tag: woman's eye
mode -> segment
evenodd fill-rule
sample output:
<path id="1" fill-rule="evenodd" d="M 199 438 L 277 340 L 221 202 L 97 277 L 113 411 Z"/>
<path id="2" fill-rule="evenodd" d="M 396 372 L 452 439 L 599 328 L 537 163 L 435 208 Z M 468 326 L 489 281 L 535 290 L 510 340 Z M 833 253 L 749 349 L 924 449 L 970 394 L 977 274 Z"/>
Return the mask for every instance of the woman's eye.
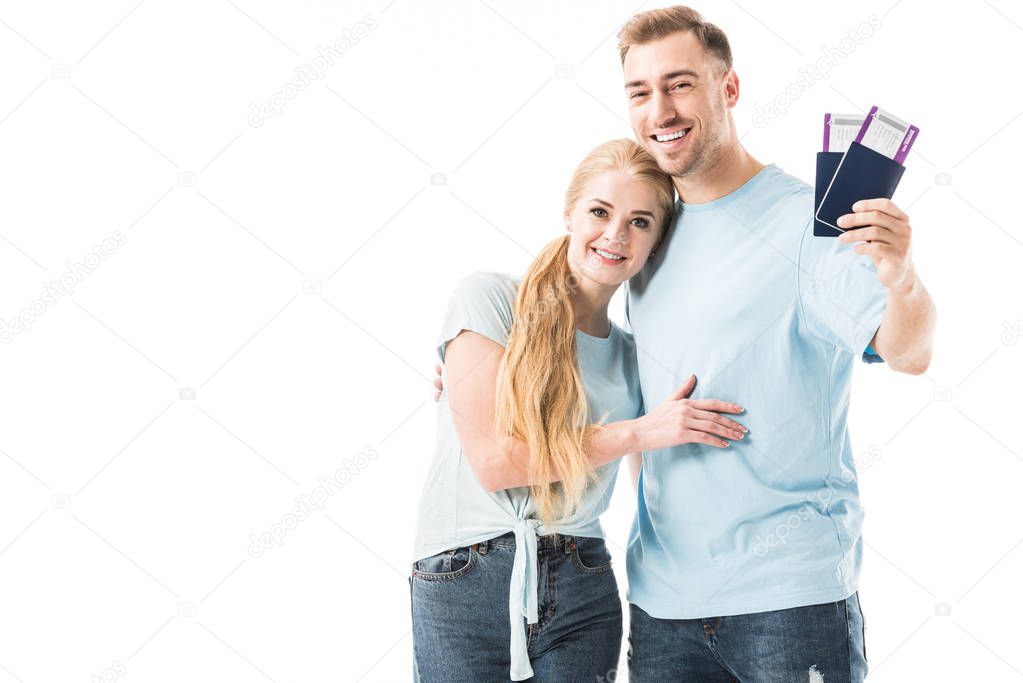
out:
<path id="1" fill-rule="evenodd" d="M 591 209 L 591 213 L 593 213 L 599 217 L 603 217 L 604 216 L 594 213 L 597 212 L 602 212 L 606 214 L 606 211 L 603 209 L 598 207 L 594 207 L 596 208 Z"/>
<path id="2" fill-rule="evenodd" d="M 649 222 L 645 219 L 641 218 L 637 218 L 634 222 L 638 222 L 639 227 L 640 227 L 644 228 L 649 227 Z"/>

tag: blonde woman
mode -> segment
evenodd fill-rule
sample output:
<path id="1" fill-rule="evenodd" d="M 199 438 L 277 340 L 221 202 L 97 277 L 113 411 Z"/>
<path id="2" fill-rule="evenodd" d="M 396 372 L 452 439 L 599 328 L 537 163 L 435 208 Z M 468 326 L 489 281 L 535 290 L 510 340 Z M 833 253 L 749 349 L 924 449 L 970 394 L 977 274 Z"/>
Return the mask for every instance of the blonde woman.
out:
<path id="1" fill-rule="evenodd" d="M 463 279 L 452 296 L 437 348 L 444 365 L 435 453 L 421 501 L 410 584 L 416 681 L 431 682 L 518 680 L 553 681 L 612 679 L 619 660 L 622 632 L 621 602 L 598 518 L 608 505 L 621 456 L 691 442 L 726 448 L 730 439 L 741 439 L 746 428 L 721 414 L 742 412 L 740 407 L 711 399 L 689 400 L 695 377 L 644 416 L 632 337 L 608 319 L 607 304 L 618 287 L 639 271 L 662 239 L 674 211 L 674 186 L 652 157 L 632 140 L 620 139 L 598 146 L 583 159 L 570 181 L 565 201 L 566 234 L 547 244 L 521 279 L 497 273 L 476 273 Z"/>

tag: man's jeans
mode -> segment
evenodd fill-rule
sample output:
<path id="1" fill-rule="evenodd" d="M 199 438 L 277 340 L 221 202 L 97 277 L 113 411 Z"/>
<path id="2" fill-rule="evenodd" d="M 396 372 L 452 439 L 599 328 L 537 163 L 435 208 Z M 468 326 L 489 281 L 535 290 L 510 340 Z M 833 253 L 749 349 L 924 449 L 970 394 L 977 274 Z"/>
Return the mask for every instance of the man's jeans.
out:
<path id="1" fill-rule="evenodd" d="M 763 682 L 860 683 L 867 673 L 862 614 L 857 593 L 847 599 L 836 602 L 761 613 L 700 619 L 655 619 L 635 605 L 630 605 L 629 683 L 678 681 L 759 683 Z"/>
<path id="2" fill-rule="evenodd" d="M 509 588 L 515 548 L 513 532 L 472 546 L 449 551 L 415 562 L 411 582 L 415 681 L 449 683 L 509 680 L 510 660 Z M 535 682 L 585 681 L 589 683 L 615 680 L 622 641 L 622 605 L 609 554 L 602 539 L 558 535 L 538 536 L 538 623 L 528 626 L 528 649 Z"/>

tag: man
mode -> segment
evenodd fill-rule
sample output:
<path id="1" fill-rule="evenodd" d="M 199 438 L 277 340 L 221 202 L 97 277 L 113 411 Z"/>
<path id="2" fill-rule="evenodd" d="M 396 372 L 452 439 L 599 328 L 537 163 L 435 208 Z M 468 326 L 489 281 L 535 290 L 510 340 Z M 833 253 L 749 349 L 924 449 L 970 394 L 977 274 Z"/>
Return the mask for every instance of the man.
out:
<path id="1" fill-rule="evenodd" d="M 761 164 L 739 142 L 731 111 L 740 95 L 726 34 L 688 7 L 676 6 L 635 15 L 620 31 L 619 40 L 630 119 L 638 140 L 673 177 L 680 199 L 676 221 L 665 244 L 629 285 L 625 311 L 637 344 L 644 404 L 659 405 L 693 370 L 700 379 L 693 397 L 712 396 L 743 405 L 749 434 L 724 452 L 698 443 L 643 455 L 637 511 L 628 547 L 631 681 L 861 681 L 867 671 L 857 590 L 862 551 L 860 535 L 862 515 L 846 423 L 852 367 L 858 357 L 910 374 L 924 373 L 930 362 L 936 308 L 912 266 L 910 218 L 887 198 L 862 201 L 838 225 L 851 230 L 836 239 L 812 236 L 813 189 L 775 166 Z"/>

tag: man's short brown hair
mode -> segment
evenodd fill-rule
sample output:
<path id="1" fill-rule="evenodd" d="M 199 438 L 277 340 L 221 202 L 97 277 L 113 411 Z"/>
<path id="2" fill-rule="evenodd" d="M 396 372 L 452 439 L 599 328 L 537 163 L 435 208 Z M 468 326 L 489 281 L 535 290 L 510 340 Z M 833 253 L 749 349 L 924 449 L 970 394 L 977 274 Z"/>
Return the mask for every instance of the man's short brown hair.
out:
<path id="1" fill-rule="evenodd" d="M 651 10 L 633 16 L 618 33 L 618 45 L 623 65 L 630 46 L 644 44 L 655 41 L 677 32 L 692 32 L 707 53 L 719 59 L 727 71 L 732 68 L 732 57 L 729 42 L 724 32 L 714 24 L 705 21 L 698 11 L 686 6 L 679 5 L 671 7 Z"/>

